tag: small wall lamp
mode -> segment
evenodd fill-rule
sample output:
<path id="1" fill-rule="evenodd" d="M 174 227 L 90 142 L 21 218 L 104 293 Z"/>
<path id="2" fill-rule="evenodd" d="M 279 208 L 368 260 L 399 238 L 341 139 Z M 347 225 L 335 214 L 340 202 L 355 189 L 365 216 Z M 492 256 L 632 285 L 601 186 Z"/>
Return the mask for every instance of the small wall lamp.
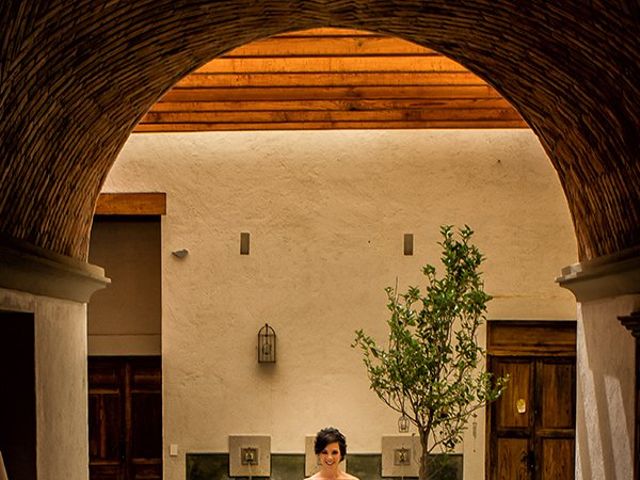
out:
<path id="1" fill-rule="evenodd" d="M 258 332 L 258 363 L 276 363 L 276 335 L 274 329 L 266 323 Z"/>
<path id="2" fill-rule="evenodd" d="M 410 421 L 407 415 L 403 413 L 399 419 L 398 422 L 398 429 L 399 433 L 409 433 Z"/>
<path id="3" fill-rule="evenodd" d="M 189 251 L 185 248 L 183 249 L 182 249 L 174 251 L 171 252 L 173 256 L 178 257 L 176 258 L 182 259 L 186 257 L 189 253 Z"/>

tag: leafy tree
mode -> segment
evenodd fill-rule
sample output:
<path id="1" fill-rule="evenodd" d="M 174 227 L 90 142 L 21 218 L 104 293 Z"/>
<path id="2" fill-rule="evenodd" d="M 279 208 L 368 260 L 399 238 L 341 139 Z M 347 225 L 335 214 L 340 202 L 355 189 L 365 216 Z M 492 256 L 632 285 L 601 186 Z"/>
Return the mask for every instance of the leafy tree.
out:
<path id="1" fill-rule="evenodd" d="M 358 329 L 353 346 L 361 348 L 371 387 L 382 401 L 395 411 L 406 416 L 418 429 L 422 449 L 419 474 L 420 480 L 426 480 L 431 468 L 430 455 L 434 450 L 449 453 L 461 442 L 468 422 L 477 410 L 499 397 L 504 389 L 507 378 L 494 379 L 484 368 L 485 351 L 479 346 L 476 339 L 478 328 L 486 319 L 486 304 L 492 297 L 485 292 L 479 269 L 484 259 L 477 247 L 470 242 L 473 232 L 467 225 L 459 231 L 459 239 L 454 235 L 453 226 L 441 226 L 442 241 L 438 243 L 442 248 L 441 260 L 445 270 L 443 278 L 437 278 L 435 266 L 428 264 L 422 269 L 427 284 L 424 294 L 416 287 L 409 287 L 407 293 L 398 293 L 398 287 L 385 289 L 391 314 L 388 321 L 389 333 L 387 349 L 380 347 L 373 338 Z"/>

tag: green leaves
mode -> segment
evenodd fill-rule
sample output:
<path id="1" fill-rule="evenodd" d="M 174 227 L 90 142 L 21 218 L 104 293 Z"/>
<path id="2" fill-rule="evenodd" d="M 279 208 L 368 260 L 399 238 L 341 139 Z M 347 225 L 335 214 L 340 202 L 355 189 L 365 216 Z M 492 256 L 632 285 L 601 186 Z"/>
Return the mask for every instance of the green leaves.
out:
<path id="1" fill-rule="evenodd" d="M 427 283 L 423 291 L 412 285 L 404 294 L 391 287 L 385 288 L 390 316 L 387 322 L 389 332 L 387 349 L 379 346 L 373 338 L 358 330 L 352 347 L 361 349 L 372 389 L 390 408 L 409 417 L 420 433 L 423 451 L 420 479 L 426 478 L 427 454 L 437 447 L 450 452 L 461 442 L 467 422 L 475 411 L 498 398 L 504 389 L 507 378 L 494 379 L 481 366 L 485 353 L 477 343 L 476 335 L 479 327 L 486 319 L 486 305 L 492 298 L 485 292 L 480 270 L 484 257 L 471 241 L 474 232 L 469 226 L 459 229 L 457 236 L 452 226 L 441 226 L 441 262 L 444 267 L 443 275 L 438 278 L 435 266 L 428 264 L 421 269 Z"/>

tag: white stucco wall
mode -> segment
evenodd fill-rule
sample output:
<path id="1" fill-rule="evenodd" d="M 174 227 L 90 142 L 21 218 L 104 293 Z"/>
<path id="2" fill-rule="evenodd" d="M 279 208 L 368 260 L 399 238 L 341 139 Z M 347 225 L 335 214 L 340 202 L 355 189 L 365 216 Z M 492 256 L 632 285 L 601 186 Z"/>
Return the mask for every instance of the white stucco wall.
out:
<path id="1" fill-rule="evenodd" d="M 35 330 L 36 410 L 36 459 L 38 480 L 88 480 L 87 371 L 87 350 L 86 305 L 78 303 L 29 294 L 0 288 L 0 309 L 12 311 L 29 312 L 34 314 Z"/>
<path id="2" fill-rule="evenodd" d="M 487 291 L 496 297 L 490 304 L 491 319 L 575 319 L 575 300 L 553 282 L 562 267 L 576 260 L 575 240 L 567 206 L 556 175 L 533 133 L 522 130 L 426 131 L 352 131 L 162 134 L 137 134 L 129 138 L 102 191 L 166 191 L 168 211 L 162 222 L 163 292 L 162 346 L 164 385 L 164 443 L 179 445 L 179 457 L 165 457 L 165 479 L 184 479 L 184 452 L 227 451 L 227 434 L 271 433 L 273 452 L 304 452 L 304 437 L 331 423 L 345 431 L 352 452 L 379 452 L 381 435 L 397 433 L 397 418 L 369 391 L 360 353 L 350 348 L 357 327 L 384 339 L 386 314 L 384 288 L 398 280 L 400 287 L 421 282 L 420 267 L 427 261 L 438 264 L 440 224 L 470 224 L 476 231 L 476 242 L 488 258 L 484 268 Z M 469 430 L 465 451 L 465 478 L 480 479 L 484 472 L 484 418 L 478 418 L 475 438 Z M 256 332 L 267 321 L 278 334 L 278 361 L 274 366 L 256 364 Z M 403 233 L 415 234 L 415 256 L 405 257 L 402 251 Z M 240 232 L 251 232 L 251 256 L 239 256 Z M 171 256 L 170 251 L 185 248 L 191 253 L 183 261 Z"/>
<path id="3" fill-rule="evenodd" d="M 635 340 L 631 334 L 618 320 L 618 316 L 626 316 L 640 308 L 640 295 L 630 296 L 579 303 L 577 338 L 577 390 L 576 429 L 576 480 L 597 479 L 633 479 L 635 375 Z"/>

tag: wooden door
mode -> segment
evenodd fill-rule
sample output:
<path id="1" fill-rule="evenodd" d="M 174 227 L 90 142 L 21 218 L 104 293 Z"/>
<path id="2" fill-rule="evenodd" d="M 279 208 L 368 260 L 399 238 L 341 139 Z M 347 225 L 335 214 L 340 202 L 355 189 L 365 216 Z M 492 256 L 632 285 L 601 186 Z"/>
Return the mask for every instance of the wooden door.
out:
<path id="1" fill-rule="evenodd" d="M 575 323 L 559 325 L 560 331 L 554 330 L 553 325 L 547 322 L 527 334 L 527 330 L 521 327 L 506 333 L 514 340 L 513 333 L 523 335 L 520 346 L 510 340 L 501 333 L 491 332 L 488 346 L 490 371 L 499 376 L 509 375 L 510 379 L 506 391 L 500 399 L 491 405 L 488 411 L 488 478 L 492 480 L 566 480 L 574 478 L 575 424 L 575 404 L 576 400 L 575 377 L 575 342 L 571 348 L 569 339 L 575 338 Z M 510 328 L 514 326 L 502 325 L 494 328 Z M 526 325 L 533 326 L 533 322 L 525 322 Z"/>
<path id="2" fill-rule="evenodd" d="M 89 428 L 90 480 L 154 480 L 162 478 L 162 414 L 161 391 L 161 364 L 160 357 L 89 357 Z"/>
<path id="3" fill-rule="evenodd" d="M 566 358 L 497 357 L 492 359 L 491 369 L 498 376 L 510 375 L 509 385 L 504 395 L 492 405 L 492 418 L 490 450 L 493 454 L 491 461 L 492 470 L 490 478 L 504 480 L 557 480 L 572 479 L 574 474 L 575 406 L 575 360 Z"/>

